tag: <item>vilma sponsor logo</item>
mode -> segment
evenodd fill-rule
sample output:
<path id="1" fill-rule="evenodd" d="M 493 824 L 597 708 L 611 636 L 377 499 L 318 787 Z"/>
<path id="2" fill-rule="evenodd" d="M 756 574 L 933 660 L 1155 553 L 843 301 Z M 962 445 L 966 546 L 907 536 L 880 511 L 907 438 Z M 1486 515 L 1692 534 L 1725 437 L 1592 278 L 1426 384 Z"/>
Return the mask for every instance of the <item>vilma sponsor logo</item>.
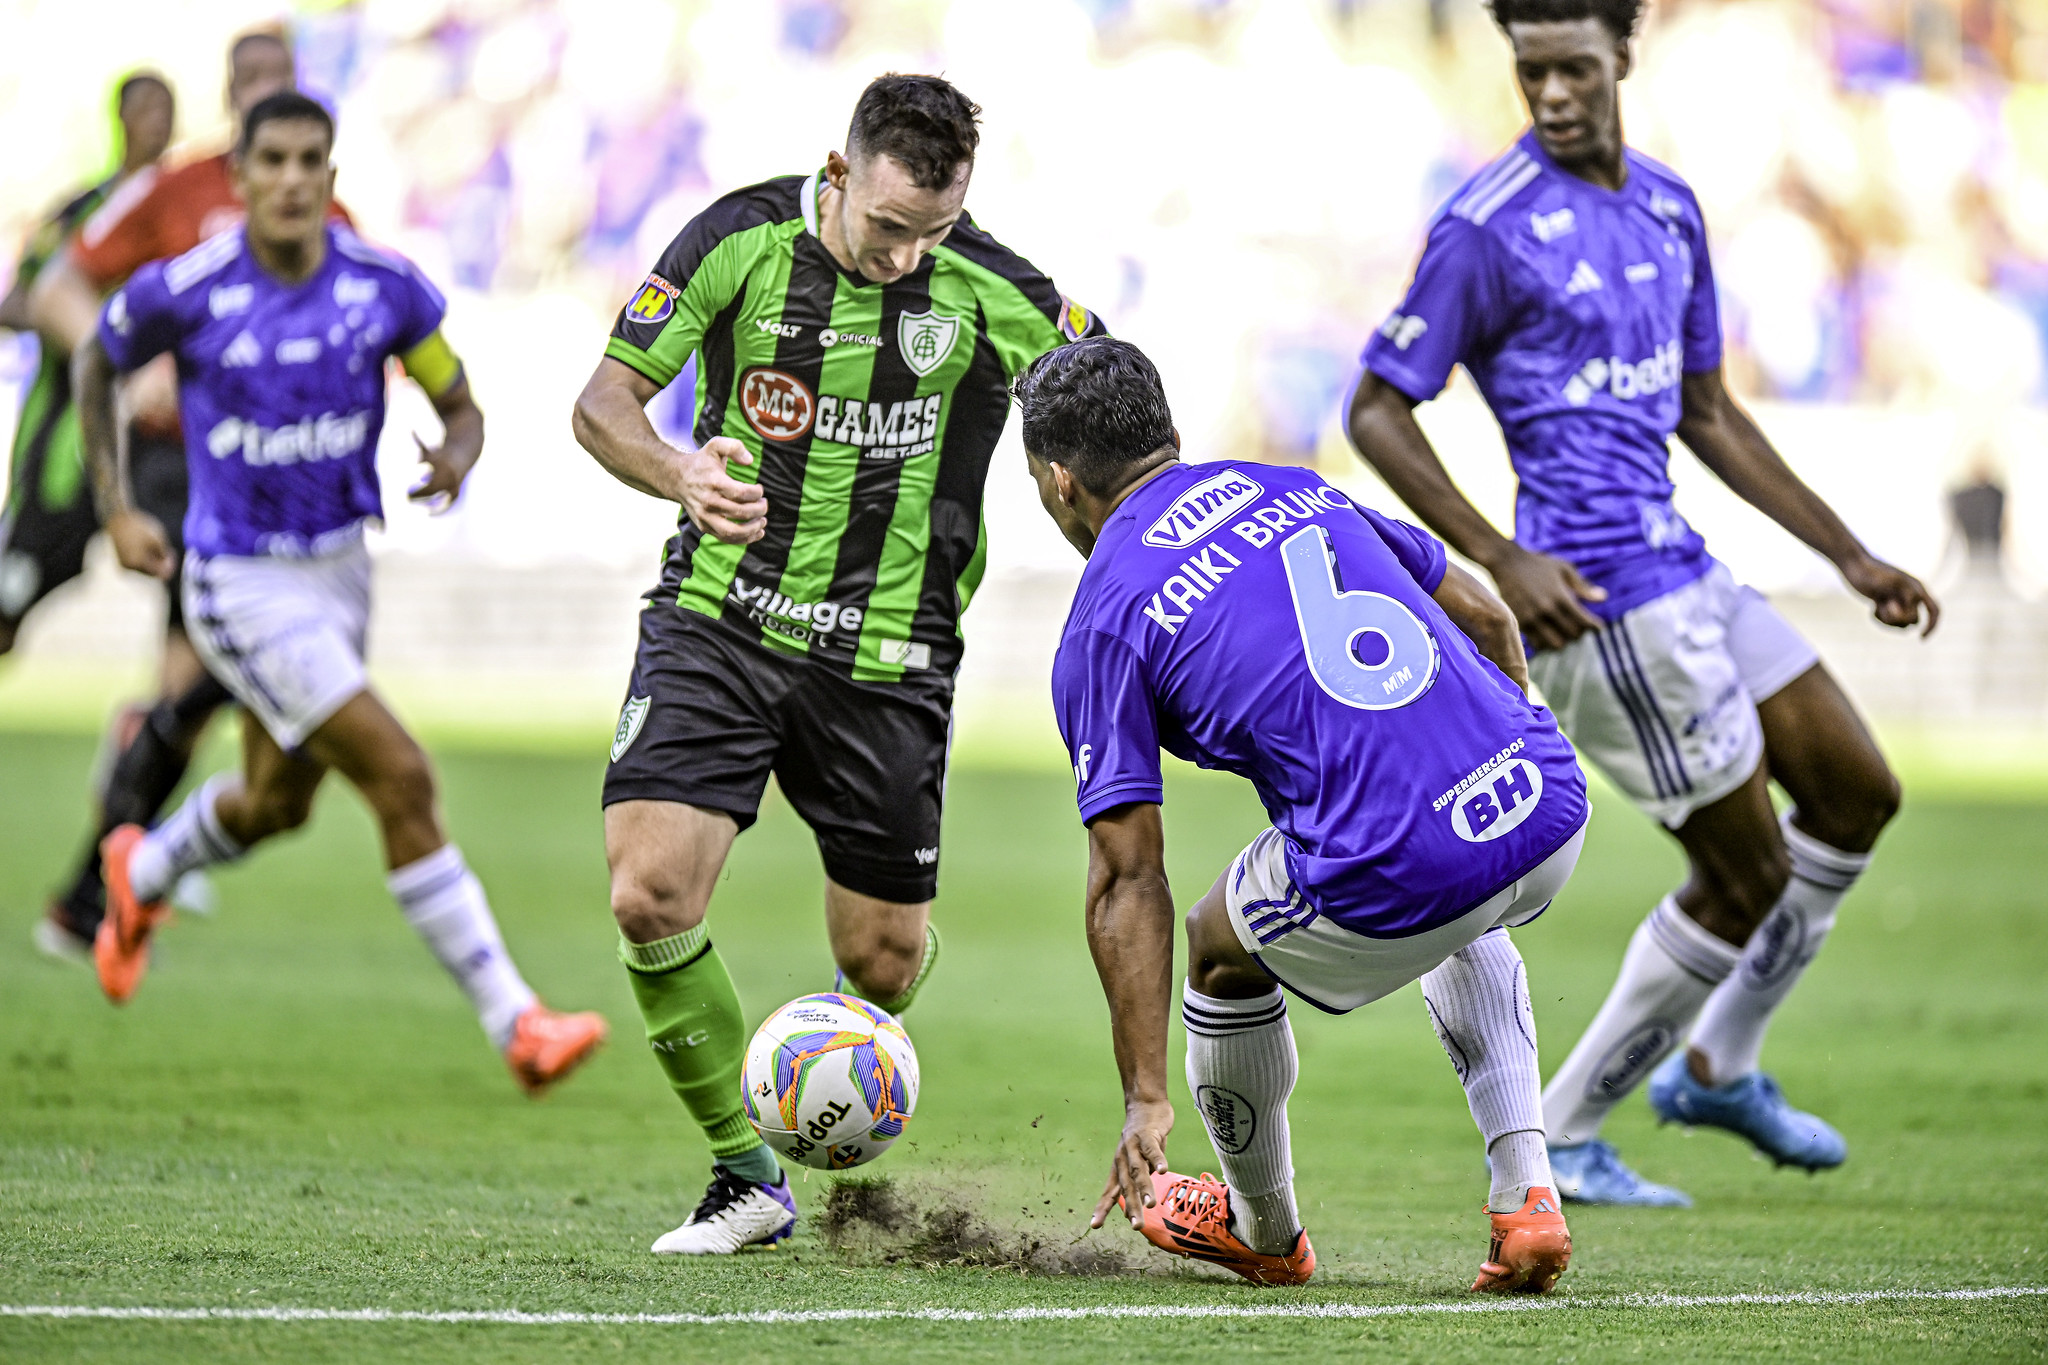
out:
<path id="1" fill-rule="evenodd" d="M 1186 549 L 1220 526 L 1236 511 L 1263 496 L 1262 486 L 1237 470 L 1228 470 L 1202 481 L 1185 491 L 1147 528 L 1140 539 L 1145 545 L 1157 548 Z"/>
<path id="2" fill-rule="evenodd" d="M 1487 781 L 1452 803 L 1452 828 L 1465 842 L 1484 843 L 1502 837 L 1527 820 L 1539 804 L 1543 789 L 1542 771 L 1532 762 L 1521 757 L 1506 760 Z"/>
<path id="3" fill-rule="evenodd" d="M 1608 1102 L 1630 1090 L 1643 1074 L 1668 1053 L 1678 1036 L 1677 1028 L 1669 1022 L 1653 1019 L 1645 1023 L 1610 1050 L 1587 1085 L 1586 1094 L 1590 1102 Z"/>
<path id="4" fill-rule="evenodd" d="M 637 324 L 656 325 L 663 323 L 671 317 L 680 292 L 678 288 L 658 275 L 650 274 L 626 310 L 626 320 Z"/>
<path id="5" fill-rule="evenodd" d="M 1255 1136 L 1257 1125 L 1256 1109 L 1244 1096 L 1227 1088 L 1205 1085 L 1198 1088 L 1195 1098 L 1213 1143 L 1220 1154 L 1235 1155 L 1246 1150 Z"/>
<path id="6" fill-rule="evenodd" d="M 741 377 L 739 395 L 742 412 L 753 429 L 765 439 L 780 443 L 798 439 L 810 431 L 818 407 L 809 389 L 801 380 L 781 370 L 760 367 L 746 371 Z"/>

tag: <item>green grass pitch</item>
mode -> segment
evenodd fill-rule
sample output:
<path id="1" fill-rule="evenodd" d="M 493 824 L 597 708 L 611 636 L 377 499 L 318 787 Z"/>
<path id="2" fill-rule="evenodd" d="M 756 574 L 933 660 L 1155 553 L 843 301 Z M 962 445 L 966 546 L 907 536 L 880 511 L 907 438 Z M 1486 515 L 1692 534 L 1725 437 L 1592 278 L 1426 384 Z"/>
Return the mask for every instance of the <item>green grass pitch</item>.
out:
<path id="1" fill-rule="evenodd" d="M 1292 1108 L 1301 1199 L 1322 1263 L 1313 1288 L 1266 1292 L 1147 1253 L 1126 1229 L 1091 1235 L 1129 1258 L 1124 1274 L 1051 1276 L 835 1254 L 807 1230 L 786 1250 L 709 1263 L 656 1260 L 645 1247 L 685 1215 L 706 1180 L 704 1147 L 637 1041 L 638 1020 L 612 949 L 596 803 L 602 756 L 442 753 L 449 816 L 529 976 L 554 1004 L 605 1010 L 615 1041 L 583 1074 L 541 1104 L 523 1099 L 384 894 L 370 827 L 352 795 L 331 788 L 310 829 L 220 876 L 221 913 L 167 930 L 152 975 L 129 1008 L 105 1005 L 87 974 L 34 956 L 27 931 L 79 828 L 91 744 L 83 736 L 0 732 L 0 1304 L 639 1313 L 1171 1306 L 1458 1305 L 1485 1249 L 1479 1141 L 1413 988 L 1343 1020 L 1296 1009 L 1303 1077 Z M 1638 1098 L 1608 1131 L 1639 1169 L 1694 1193 L 1694 1212 L 1578 1210 L 1565 1307 L 1518 1313 L 1419 1313 L 1369 1318 L 1056 1319 L 687 1325 L 0 1319 L 5 1361 L 776 1359 L 1216 1359 L 1226 1355 L 1409 1359 L 2037 1359 L 2048 1352 L 2048 1298 L 1659 1306 L 1619 1298 L 2048 1286 L 2047 805 L 1910 800 L 1817 968 L 1775 1028 L 1766 1059 L 1795 1099 L 1836 1120 L 1852 1143 L 1850 1164 L 1820 1178 L 1771 1169 L 1726 1135 L 1655 1128 Z M 921 1052 L 925 1090 L 909 1135 L 874 1171 L 1058 1247 L 1079 1236 L 1121 1115 L 1102 1005 L 1080 931 L 1082 840 L 1061 775 L 961 766 L 952 779 L 939 916 L 948 956 L 907 1022 Z M 1575 882 L 1551 914 L 1522 933 L 1546 1055 L 1554 1063 L 1596 1006 L 1633 925 L 1678 874 L 1676 855 L 1640 816 L 1603 800 Z M 714 931 L 753 1016 L 829 982 L 815 851 L 787 807 L 772 799 L 713 902 Z M 1167 827 L 1178 899 L 1189 902 L 1261 823 L 1247 787 L 1194 774 L 1171 785 Z M 1182 1170 L 1214 1165 L 1186 1095 L 1171 1153 Z M 798 1196 L 814 1212 L 828 1182 L 814 1174 Z"/>

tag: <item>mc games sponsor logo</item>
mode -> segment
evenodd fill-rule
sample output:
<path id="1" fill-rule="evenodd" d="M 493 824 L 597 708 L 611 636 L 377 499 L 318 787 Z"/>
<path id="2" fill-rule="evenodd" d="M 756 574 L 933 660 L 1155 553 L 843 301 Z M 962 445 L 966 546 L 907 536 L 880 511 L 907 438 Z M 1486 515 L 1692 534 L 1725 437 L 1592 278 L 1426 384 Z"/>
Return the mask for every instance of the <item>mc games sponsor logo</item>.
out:
<path id="1" fill-rule="evenodd" d="M 810 431 L 817 411 L 817 403 L 808 387 L 799 379 L 781 370 L 759 367 L 746 371 L 740 379 L 739 398 L 742 411 L 752 428 L 765 439 L 779 443 L 796 440 Z"/>
<path id="2" fill-rule="evenodd" d="M 1186 549 L 1223 524 L 1235 512 L 1263 495 L 1263 487 L 1237 470 L 1226 470 L 1191 487 L 1172 503 L 1141 536 L 1143 543 L 1156 548 Z"/>
<path id="3" fill-rule="evenodd" d="M 854 446 L 865 460 L 902 460 L 933 452 L 944 395 L 934 394 L 897 402 L 864 401 L 827 394 L 819 397 L 815 438 Z"/>

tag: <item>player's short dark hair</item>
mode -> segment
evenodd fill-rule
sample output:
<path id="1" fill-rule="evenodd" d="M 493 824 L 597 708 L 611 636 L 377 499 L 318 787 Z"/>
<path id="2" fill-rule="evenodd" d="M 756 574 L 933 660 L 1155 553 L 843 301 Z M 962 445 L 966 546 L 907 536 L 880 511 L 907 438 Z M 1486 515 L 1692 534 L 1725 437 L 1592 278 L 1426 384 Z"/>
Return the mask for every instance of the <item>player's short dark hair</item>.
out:
<path id="1" fill-rule="evenodd" d="M 1126 484 L 1131 468 L 1176 441 L 1172 416 L 1157 369 L 1136 345 L 1113 338 L 1096 336 L 1054 349 L 1038 359 L 1015 380 L 1012 391 L 1021 407 L 1025 448 L 1036 459 L 1061 463 L 1089 492 L 1106 497 Z"/>
<path id="2" fill-rule="evenodd" d="M 138 70 L 125 77 L 116 88 L 115 107 L 117 111 L 123 107 L 131 93 L 141 87 L 153 85 L 162 89 L 167 96 L 175 97 L 167 79 L 154 71 Z"/>
<path id="3" fill-rule="evenodd" d="M 284 33 L 272 27 L 260 27 L 243 32 L 232 41 L 229 53 L 229 64 L 231 68 L 240 62 L 246 49 L 253 45 L 263 44 L 276 47 L 289 59 L 295 59 L 291 43 Z"/>
<path id="4" fill-rule="evenodd" d="M 847 152 L 850 160 L 876 154 L 887 155 L 904 166 L 917 188 L 943 189 L 953 185 L 963 163 L 972 163 L 978 147 L 980 107 L 942 77 L 888 73 L 872 81 L 858 99 L 848 131 Z"/>
<path id="5" fill-rule="evenodd" d="M 253 145 L 256 132 L 264 123 L 301 120 L 317 122 L 325 129 L 330 151 L 335 137 L 335 125 L 332 115 L 317 101 L 298 91 L 286 90 L 266 97 L 251 108 L 244 120 L 236 150 L 237 156 L 246 156 Z"/>
<path id="6" fill-rule="evenodd" d="M 1632 36 L 1640 19 L 1643 6 L 1642 0 L 1489 0 L 1489 7 L 1497 24 L 1504 30 L 1512 23 L 1569 22 L 1591 18 L 1599 20 L 1618 40 L 1627 40 Z"/>

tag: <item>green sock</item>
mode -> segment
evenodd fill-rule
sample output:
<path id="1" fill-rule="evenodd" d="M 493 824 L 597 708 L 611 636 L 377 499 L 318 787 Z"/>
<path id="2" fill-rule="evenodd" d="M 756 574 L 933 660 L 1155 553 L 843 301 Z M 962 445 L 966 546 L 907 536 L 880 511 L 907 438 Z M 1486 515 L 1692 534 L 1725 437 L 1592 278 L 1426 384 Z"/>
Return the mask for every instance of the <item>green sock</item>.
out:
<path id="1" fill-rule="evenodd" d="M 875 1001 L 880 1008 L 893 1015 L 899 1015 L 911 1005 L 927 979 L 939 955 L 941 943 L 936 927 L 928 922 L 925 945 L 925 951 L 917 972 L 909 986 L 898 996 L 888 1001 Z"/>
<path id="2" fill-rule="evenodd" d="M 620 959 L 626 966 L 646 1028 L 650 1047 L 676 1093 L 706 1134 L 714 1161 L 743 1174 L 758 1166 L 757 1151 L 773 1166 L 773 1157 L 746 1118 L 741 1100 L 741 1079 L 748 1036 L 737 995 L 728 972 L 709 940 L 705 924 L 684 933 L 643 945 L 620 939 Z"/>

